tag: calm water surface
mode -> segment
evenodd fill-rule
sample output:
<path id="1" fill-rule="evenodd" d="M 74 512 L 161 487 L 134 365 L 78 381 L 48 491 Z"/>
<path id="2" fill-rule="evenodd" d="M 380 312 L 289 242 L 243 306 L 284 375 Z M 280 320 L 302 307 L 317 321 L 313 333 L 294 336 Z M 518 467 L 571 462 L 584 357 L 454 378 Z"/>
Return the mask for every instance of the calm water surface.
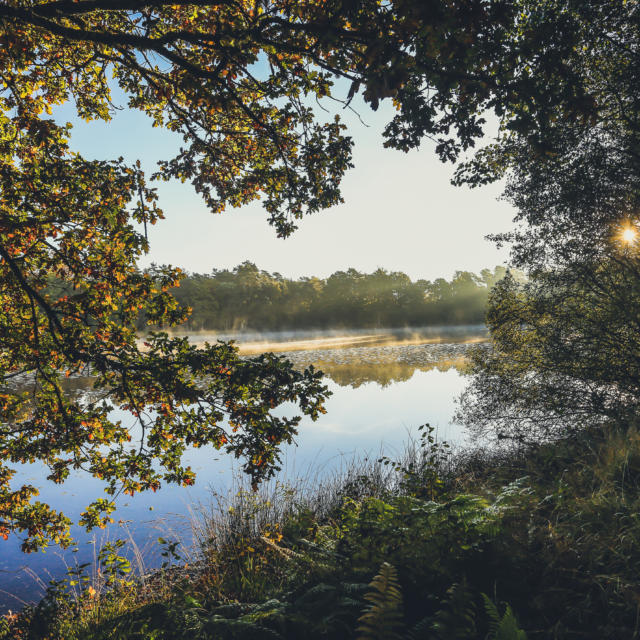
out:
<path id="1" fill-rule="evenodd" d="M 313 341 L 300 344 L 300 335 L 292 336 L 288 345 L 273 344 L 273 336 L 257 336 L 249 345 L 267 344 L 276 352 L 279 346 L 297 366 L 316 365 L 327 373 L 327 383 L 333 394 L 326 403 L 327 413 L 317 421 L 303 420 L 295 445 L 285 448 L 280 479 L 329 476 L 344 467 L 355 457 L 398 454 L 419 426 L 427 422 L 436 427 L 439 439 L 464 445 L 465 435 L 461 426 L 449 423 L 455 409 L 454 401 L 465 386 L 462 372 L 468 347 L 484 338 L 481 328 L 436 335 L 431 331 L 418 334 L 411 332 L 388 334 L 360 332 L 341 337 L 333 336 L 304 336 Z M 189 451 L 188 462 L 197 473 L 197 484 L 189 489 L 167 486 L 159 492 L 119 498 L 114 523 L 108 530 L 89 535 L 76 528 L 74 534 L 78 541 L 78 551 L 74 553 L 51 547 L 44 553 L 25 555 L 19 549 L 20 540 L 16 537 L 0 543 L 0 610 L 17 609 L 27 602 L 38 601 L 49 579 L 64 574 L 65 563 L 93 561 L 95 549 L 109 539 L 132 538 L 144 558 L 145 568 L 158 565 L 157 536 L 188 541 L 191 535 L 189 520 L 195 505 L 210 502 L 212 489 L 222 494 L 233 487 L 235 473 L 232 459 L 210 448 Z M 31 465 L 20 470 L 16 483 L 25 480 L 40 488 L 42 498 L 75 520 L 91 500 L 100 494 L 102 487 L 97 480 L 80 474 L 73 476 L 61 487 L 43 481 L 45 474 L 41 465 Z M 258 347 L 244 347 L 247 353 L 257 352 Z M 79 387 L 87 381 L 76 381 Z"/>

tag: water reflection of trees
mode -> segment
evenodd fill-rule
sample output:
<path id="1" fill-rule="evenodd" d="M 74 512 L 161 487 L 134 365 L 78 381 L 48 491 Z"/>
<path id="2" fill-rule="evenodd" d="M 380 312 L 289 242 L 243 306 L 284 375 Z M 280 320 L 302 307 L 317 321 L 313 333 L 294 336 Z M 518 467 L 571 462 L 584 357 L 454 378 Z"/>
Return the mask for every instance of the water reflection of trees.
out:
<path id="1" fill-rule="evenodd" d="M 66 377 L 60 376 L 60 382 L 61 388 L 68 397 L 88 403 L 99 401 L 106 394 L 104 389 L 95 389 L 94 384 L 95 377 L 87 376 L 74 376 Z M 34 394 L 38 387 L 37 381 L 32 377 L 26 377 L 13 380 L 0 388 L 0 392 L 6 390 L 13 394 Z"/>
<path id="2" fill-rule="evenodd" d="M 364 384 L 374 382 L 383 388 L 393 384 L 410 380 L 417 371 L 426 372 L 436 370 L 444 372 L 453 369 L 463 373 L 468 365 L 467 353 L 469 348 L 478 345 L 461 343 L 442 344 L 398 345 L 371 347 L 352 347 L 337 349 L 311 350 L 282 353 L 298 368 L 302 369 L 311 365 L 323 371 L 327 377 L 342 387 L 357 388 Z M 94 378 L 87 376 L 72 376 L 61 380 L 61 384 L 66 394 L 85 403 L 97 402 L 105 395 L 105 391 L 94 389 Z M 13 380 L 10 386 L 12 393 L 33 393 L 35 383 L 33 379 L 26 378 L 21 380 Z"/>
<path id="3" fill-rule="evenodd" d="M 451 369 L 463 372 L 468 365 L 468 360 L 463 356 L 455 358 L 442 360 L 438 362 L 427 364 L 411 364 L 399 362 L 393 363 L 362 363 L 354 362 L 346 364 L 338 364 L 330 362 L 318 362 L 313 365 L 324 372 L 326 376 L 341 387 L 357 388 L 364 384 L 374 382 L 383 388 L 387 387 L 393 384 L 410 380 L 416 371 L 425 372 L 435 370 L 445 372 Z M 93 388 L 93 379 L 89 377 L 78 377 L 64 380 L 63 387 L 68 395 L 89 402 L 98 400 L 98 391 Z M 23 382 L 13 387 L 12 392 L 29 393 L 33 388 L 33 383 Z"/>
<path id="4" fill-rule="evenodd" d="M 325 375 L 340 386 L 345 387 L 357 388 L 364 384 L 374 382 L 383 388 L 387 387 L 393 384 L 410 380 L 416 371 L 427 371 L 436 370 L 444 372 L 453 368 L 463 373 L 469 361 L 463 356 L 457 358 L 444 360 L 430 364 L 384 363 L 380 364 L 364 363 L 337 364 L 329 362 L 319 362 L 315 365 L 326 374 Z"/>
<path id="5" fill-rule="evenodd" d="M 321 370 L 331 379 L 339 385 L 355 388 L 369 382 L 375 382 L 382 387 L 409 380 L 416 371 L 429 371 L 433 370 L 446 371 L 454 368 L 463 373 L 467 365 L 469 350 L 473 348 L 484 348 L 485 343 L 475 343 L 401 344 L 371 347 L 359 347 L 291 352 L 283 354 L 293 362 L 296 367 L 303 368 L 312 365 Z"/>

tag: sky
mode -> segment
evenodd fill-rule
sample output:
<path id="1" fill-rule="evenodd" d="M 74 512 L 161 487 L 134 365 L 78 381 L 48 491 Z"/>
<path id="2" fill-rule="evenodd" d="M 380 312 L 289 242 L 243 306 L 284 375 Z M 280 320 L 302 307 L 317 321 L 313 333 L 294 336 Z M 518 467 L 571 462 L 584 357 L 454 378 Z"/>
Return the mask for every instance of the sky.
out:
<path id="1" fill-rule="evenodd" d="M 380 267 L 392 271 L 403 271 L 414 279 L 450 278 L 457 269 L 478 272 L 483 268 L 504 264 L 508 256 L 508 249 L 499 250 L 484 236 L 510 229 L 515 211 L 509 204 L 498 200 L 501 190 L 499 184 L 472 189 L 450 185 L 453 167 L 438 160 L 432 142 L 426 141 L 420 149 L 407 154 L 383 148 L 382 129 L 393 113 L 384 105 L 375 113 L 363 105 L 358 108 L 360 118 L 349 111 L 340 112 L 354 141 L 354 165 L 343 180 L 344 203 L 304 218 L 295 233 L 287 239 L 278 238 L 259 202 L 213 215 L 187 182 L 156 183 L 165 219 L 149 229 L 150 252 L 140 264 L 144 267 L 152 262 L 178 266 L 190 272 L 208 273 L 215 269 L 232 268 L 246 260 L 254 262 L 259 268 L 288 277 L 314 276 L 325 277 L 336 271 L 352 267 L 368 273 Z M 179 135 L 151 127 L 151 120 L 142 113 L 124 108 L 109 122 L 86 122 L 76 119 L 70 105 L 58 109 L 56 120 L 73 122 L 72 147 L 88 158 L 110 159 L 122 156 L 130 162 L 140 159 L 145 170 L 151 175 L 158 159 L 173 157 L 182 142 Z"/>

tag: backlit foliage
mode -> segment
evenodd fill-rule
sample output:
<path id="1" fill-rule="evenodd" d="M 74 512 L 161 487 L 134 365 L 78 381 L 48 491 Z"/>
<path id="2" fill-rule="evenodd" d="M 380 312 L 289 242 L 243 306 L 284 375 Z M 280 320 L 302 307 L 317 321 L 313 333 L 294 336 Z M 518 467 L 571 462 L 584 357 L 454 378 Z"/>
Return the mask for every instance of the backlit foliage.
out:
<path id="1" fill-rule="evenodd" d="M 230 345 L 220 344 L 197 349 L 159 333 L 149 335 L 144 346 L 137 343 L 133 324 L 141 311 L 152 324 L 167 326 L 184 320 L 168 290 L 179 282 L 180 271 L 167 267 L 142 275 L 135 264 L 149 246 L 142 229 L 162 218 L 155 192 L 139 167 L 116 160 L 87 161 L 69 147 L 70 130 L 49 116 L 55 106 L 72 102 L 81 118 L 109 120 L 113 107 L 111 89 L 124 93 L 127 107 L 147 113 L 155 125 L 179 133 L 185 143 L 176 157 L 159 158 L 155 179 L 189 181 L 214 213 L 260 198 L 279 236 L 291 234 L 298 218 L 340 202 L 339 180 L 351 165 L 351 142 L 338 118 L 314 116 L 313 101 L 331 97 L 347 106 L 358 93 L 374 110 L 384 98 L 393 100 L 398 112 L 385 130 L 386 145 L 406 151 L 419 145 L 424 135 L 433 138 L 440 158 L 454 161 L 482 135 L 483 114 L 493 109 L 506 129 L 541 143 L 549 117 L 591 122 L 599 108 L 583 77 L 566 72 L 573 59 L 583 55 L 592 23 L 598 30 L 623 4 L 590 9 L 592 3 L 439 1 L 269 0 L 172 1 L 108 0 L 2 0 L 0 4 L 0 373 L 4 383 L 0 398 L 0 536 L 25 531 L 24 549 L 35 549 L 51 539 L 67 543 L 67 518 L 34 500 L 35 488 L 10 483 L 18 463 L 44 462 L 51 481 L 62 482 L 72 470 L 83 470 L 105 481 L 107 494 L 88 507 L 81 520 L 88 527 L 105 526 L 116 494 L 158 489 L 162 482 L 193 483 L 193 473 L 180 462 L 185 446 L 213 445 L 240 456 L 254 483 L 271 474 L 278 463 L 278 445 L 292 439 L 298 418 L 275 417 L 271 411 L 285 401 L 296 400 L 304 413 L 317 418 L 326 392 L 315 371 L 296 372 L 285 362 L 269 356 L 242 362 Z M 64 396 L 63 379 L 89 368 L 103 399 L 84 402 Z M 496 172 L 471 167 L 470 183 L 494 179 Z M 13 379 L 30 381 L 31 392 L 23 396 L 10 387 Z M 111 408 L 128 412 L 129 418 L 113 419 Z"/>

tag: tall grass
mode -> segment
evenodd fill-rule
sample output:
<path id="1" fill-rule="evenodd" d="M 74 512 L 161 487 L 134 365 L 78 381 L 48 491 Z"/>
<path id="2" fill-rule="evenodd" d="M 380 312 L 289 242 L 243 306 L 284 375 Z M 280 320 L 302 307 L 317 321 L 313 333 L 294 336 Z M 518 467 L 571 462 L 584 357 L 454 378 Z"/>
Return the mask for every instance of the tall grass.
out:
<path id="1" fill-rule="evenodd" d="M 165 568 L 134 580 L 123 574 L 91 598 L 86 588 L 67 600 L 61 597 L 11 623 L 11 638 L 82 640 L 122 639 L 193 640 L 258 638 L 357 640 L 358 619 L 371 610 L 367 584 L 380 584 L 374 577 L 395 570 L 403 606 L 395 609 L 393 627 L 398 637 L 423 640 L 505 638 L 618 640 L 640 636 L 640 437 L 634 428 L 586 432 L 564 440 L 528 448 L 452 451 L 427 428 L 395 458 L 355 458 L 331 476 L 311 470 L 304 478 L 271 483 L 254 493 L 239 481 L 228 494 L 212 494 L 210 503 L 193 508 L 194 547 L 164 541 Z"/>

